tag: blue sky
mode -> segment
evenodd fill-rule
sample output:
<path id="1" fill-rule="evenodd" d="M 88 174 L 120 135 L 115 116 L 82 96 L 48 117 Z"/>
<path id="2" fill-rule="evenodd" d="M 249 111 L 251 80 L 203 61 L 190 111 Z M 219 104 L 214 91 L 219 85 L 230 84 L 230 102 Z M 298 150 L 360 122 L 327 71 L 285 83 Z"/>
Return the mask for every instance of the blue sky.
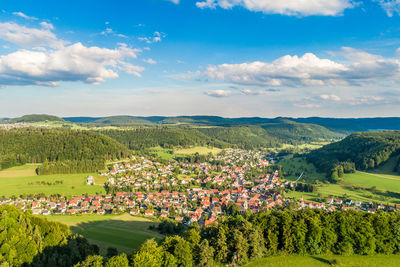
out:
<path id="1" fill-rule="evenodd" d="M 400 75 L 400 0 L 374 0 L 368 1 L 334 0 L 142 0 L 28 1 L 2 0 L 0 19 L 0 117 L 13 117 L 31 113 L 48 113 L 62 116 L 149 115 L 217 115 L 229 117 L 250 116 L 270 117 L 283 116 L 367 117 L 376 116 L 398 116 L 400 109 L 399 79 Z"/>

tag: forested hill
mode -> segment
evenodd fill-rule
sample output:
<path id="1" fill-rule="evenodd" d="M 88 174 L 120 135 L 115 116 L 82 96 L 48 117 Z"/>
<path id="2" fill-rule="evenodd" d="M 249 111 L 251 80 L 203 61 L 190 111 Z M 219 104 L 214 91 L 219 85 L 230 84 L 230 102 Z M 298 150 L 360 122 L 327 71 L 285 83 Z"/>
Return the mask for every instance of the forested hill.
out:
<path id="1" fill-rule="evenodd" d="M 8 121 L 11 122 L 25 122 L 30 123 L 35 122 L 54 121 L 65 121 L 61 118 L 56 116 L 44 114 L 33 114 L 29 115 L 25 115 L 21 117 L 10 120 Z"/>
<path id="2" fill-rule="evenodd" d="M 307 160 L 315 165 L 320 171 L 325 172 L 334 180 L 338 176 L 340 177 L 345 172 L 350 172 L 355 169 L 362 170 L 373 169 L 384 163 L 390 158 L 399 155 L 400 151 L 400 131 L 386 131 L 382 132 L 365 132 L 355 133 L 338 142 L 332 143 L 321 148 L 308 153 Z M 397 163 L 393 171 L 400 171 L 399 161 Z"/>
<path id="3" fill-rule="evenodd" d="M 223 127 L 180 127 L 174 126 L 154 127 L 146 127 L 131 129 L 121 129 L 105 130 L 99 131 L 102 133 L 113 138 L 131 149 L 136 150 L 158 146 L 166 147 L 183 146 L 201 146 L 208 145 L 221 148 L 234 147 L 249 149 L 263 147 L 277 147 L 283 144 L 297 144 L 305 142 L 328 140 L 337 139 L 344 136 L 336 133 L 317 125 L 296 123 L 297 122 L 280 122 L 275 124 L 263 125 L 247 125 Z"/>
<path id="4" fill-rule="evenodd" d="M 57 162 L 68 161 L 87 161 L 113 159 L 119 159 L 130 155 L 130 151 L 123 145 L 111 138 L 93 131 L 80 131 L 56 129 L 43 129 L 21 128 L 23 129 L 0 130 L 0 169 L 27 163 Z"/>

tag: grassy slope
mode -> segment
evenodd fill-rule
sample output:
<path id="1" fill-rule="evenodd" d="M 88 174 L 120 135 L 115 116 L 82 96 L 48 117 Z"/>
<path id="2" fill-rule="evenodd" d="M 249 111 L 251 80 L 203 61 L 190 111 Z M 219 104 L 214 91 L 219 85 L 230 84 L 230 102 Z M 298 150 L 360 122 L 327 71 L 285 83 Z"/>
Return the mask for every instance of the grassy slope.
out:
<path id="1" fill-rule="evenodd" d="M 24 165 L 0 171 L 0 196 L 11 196 L 13 195 L 18 196 L 22 194 L 36 194 L 43 193 L 47 195 L 53 194 L 76 195 L 88 193 L 88 194 L 105 193 L 104 188 L 100 183 L 104 183 L 105 178 L 92 173 L 74 174 L 60 174 L 37 176 L 34 171 L 37 165 Z M 91 186 L 86 184 L 85 182 L 88 175 L 95 175 L 95 180 L 98 185 Z M 62 180 L 64 184 L 50 185 L 35 184 L 40 181 L 51 182 L 59 181 Z"/>
<path id="2" fill-rule="evenodd" d="M 294 197 L 299 199 L 302 195 L 305 200 L 318 201 L 317 196 L 319 192 L 323 197 L 340 197 L 346 194 L 353 200 L 382 202 L 384 203 L 388 202 L 394 204 L 400 204 L 400 199 L 386 196 L 366 190 L 353 188 L 356 187 L 370 188 L 375 186 L 377 190 L 384 191 L 400 192 L 400 176 L 395 176 L 358 172 L 351 174 L 345 174 L 343 180 L 338 184 L 323 184 L 319 186 L 317 192 L 313 193 L 292 192 L 287 194 L 288 197 Z"/>
<path id="3" fill-rule="evenodd" d="M 313 267 L 326 266 L 331 266 L 330 261 L 336 258 L 338 264 L 332 266 L 359 267 L 359 266 L 372 267 L 385 266 L 389 267 L 400 266 L 400 255 L 389 255 L 361 256 L 356 255 L 352 256 L 346 256 L 330 255 L 328 256 L 279 256 L 269 257 L 244 265 L 247 267 L 265 267 L 269 266 L 278 267 L 301 266 Z"/>
<path id="4" fill-rule="evenodd" d="M 122 252 L 131 253 L 133 249 L 137 249 L 146 239 L 152 238 L 161 239 L 163 236 L 156 232 L 148 229 L 150 225 L 154 225 L 158 224 L 150 219 L 137 216 L 132 216 L 128 214 L 121 215 L 94 215 L 72 216 L 53 216 L 45 217 L 50 220 L 63 223 L 69 226 L 74 233 L 82 234 L 84 236 L 92 243 L 99 245 L 103 254 L 108 247 L 114 247 Z"/>

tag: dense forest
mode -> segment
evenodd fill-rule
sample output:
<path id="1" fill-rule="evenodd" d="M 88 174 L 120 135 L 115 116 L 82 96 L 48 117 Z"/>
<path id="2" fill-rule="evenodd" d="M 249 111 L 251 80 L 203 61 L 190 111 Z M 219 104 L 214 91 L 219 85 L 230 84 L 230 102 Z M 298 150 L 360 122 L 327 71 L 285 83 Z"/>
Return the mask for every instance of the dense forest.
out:
<path id="1" fill-rule="evenodd" d="M 0 207 L 0 266 L 7 266 L 127 266 L 214 266 L 220 264 L 241 264 L 267 256 L 286 254 L 313 255 L 335 254 L 340 255 L 353 255 L 396 254 L 400 253 L 400 214 L 384 212 L 373 213 L 346 211 L 329 212 L 309 209 L 293 211 L 292 210 L 263 212 L 256 214 L 240 215 L 238 207 L 233 204 L 225 210 L 230 216 L 220 220 L 217 225 L 199 227 L 195 224 L 186 226 L 170 221 L 165 221 L 159 225 L 160 230 L 170 229 L 170 235 L 158 242 L 152 239 L 148 240 L 128 258 L 125 254 L 118 255 L 114 249 L 109 249 L 106 256 L 100 256 L 97 245 L 90 245 L 86 239 L 72 234 L 67 226 L 24 213 L 11 206 Z"/>
<path id="2" fill-rule="evenodd" d="M 341 135 L 332 132 L 318 125 L 308 125 L 292 122 L 287 122 L 283 121 L 279 123 L 259 126 L 248 126 L 244 125 L 240 126 L 218 127 L 179 127 L 175 126 L 153 127 L 142 127 L 130 129 L 121 129 L 105 130 L 99 131 L 103 134 L 111 137 L 123 144 L 134 150 L 138 150 L 158 146 L 169 148 L 177 146 L 187 147 L 188 146 L 203 146 L 207 145 L 221 148 L 232 147 L 250 149 L 264 147 L 278 147 L 283 144 L 299 144 L 314 141 L 329 140 L 341 137 Z"/>
<path id="3" fill-rule="evenodd" d="M 186 127 L 150 127 L 148 128 L 138 128 L 127 130 L 107 130 L 101 131 L 101 133 L 110 137 L 125 145 L 132 150 L 140 150 L 146 148 L 161 146 L 167 148 L 172 148 L 178 146 L 186 147 L 198 145 L 203 146 L 210 145 L 218 147 L 228 147 L 228 144 L 218 140 L 212 140 L 211 138 L 195 129 Z"/>
<path id="4" fill-rule="evenodd" d="M 61 118 L 56 116 L 44 114 L 33 114 L 29 115 L 25 115 L 21 117 L 14 119 L 13 119 L 8 122 L 27 122 L 25 123 L 34 122 L 55 121 L 59 121 L 61 122 L 65 121 Z"/>
<path id="5" fill-rule="evenodd" d="M 0 130 L 0 169 L 8 168 L 14 166 L 26 163 L 59 162 L 66 161 L 97 160 L 120 159 L 128 156 L 132 153 L 126 147 L 111 138 L 92 131 L 79 131 L 55 129 L 50 129 L 24 128 L 22 129 Z"/>
<path id="6" fill-rule="evenodd" d="M 0 206 L 0 266 L 72 266 L 79 262 L 84 260 L 88 255 L 99 253 L 99 250 L 97 246 L 90 245 L 86 239 L 72 234 L 68 227 L 62 224 L 48 221 L 39 217 L 33 216 L 28 213 L 24 213 L 12 206 Z"/>
<path id="7" fill-rule="evenodd" d="M 329 213 L 321 210 L 276 211 L 264 212 L 247 217 L 238 214 L 238 210 L 231 208 L 232 216 L 225 218 L 216 225 L 200 228 L 194 224 L 189 227 L 179 227 L 173 221 L 160 224 L 160 228 L 169 228 L 173 231 L 177 231 L 176 235 L 170 235 L 158 243 L 152 239 L 145 242 L 138 251 L 130 257 L 130 262 L 123 253 L 120 257 L 122 266 L 213 266 L 230 264 L 242 265 L 250 261 L 269 256 L 286 254 L 311 255 L 335 254 L 340 255 L 353 255 L 396 254 L 400 253 L 400 214 L 383 212 L 374 214 L 365 212 L 341 211 Z M 78 266 L 90 266 L 94 262 L 99 266 L 107 266 L 102 256 L 90 256 Z"/>
<path id="8" fill-rule="evenodd" d="M 329 144 L 319 149 L 310 152 L 307 156 L 307 160 L 315 165 L 321 172 L 325 172 L 331 179 L 333 181 L 339 177 L 343 176 L 343 173 L 355 171 L 353 169 L 364 170 L 373 169 L 378 167 L 390 158 L 398 155 L 400 151 L 400 131 L 386 131 L 382 132 L 364 132 L 352 134 L 341 141 Z M 397 165 L 393 171 L 399 170 L 400 169 Z"/>
<path id="9" fill-rule="evenodd" d="M 105 169 L 105 161 L 102 159 L 97 159 L 93 160 L 71 160 L 51 162 L 46 162 L 39 166 L 36 170 L 38 175 L 56 174 L 67 174 L 80 173 L 97 172 Z"/>

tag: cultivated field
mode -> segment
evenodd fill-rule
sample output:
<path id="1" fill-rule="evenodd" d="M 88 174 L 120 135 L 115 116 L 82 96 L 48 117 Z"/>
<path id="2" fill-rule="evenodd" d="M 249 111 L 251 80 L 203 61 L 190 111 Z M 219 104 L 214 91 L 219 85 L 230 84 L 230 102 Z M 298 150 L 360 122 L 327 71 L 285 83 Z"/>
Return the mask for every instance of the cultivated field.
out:
<path id="1" fill-rule="evenodd" d="M 37 165 L 31 165 L 27 164 L 27 165 L 20 166 L 0 171 L 0 196 L 19 196 L 23 194 L 38 194 L 43 193 L 47 195 L 55 194 L 70 195 L 105 193 L 104 188 L 101 184 L 105 182 L 105 178 L 92 173 L 74 174 L 62 174 L 44 175 L 38 176 L 35 172 Z M 100 185 L 87 185 L 86 180 L 88 175 L 91 175 L 95 176 L 95 182 Z"/>
<path id="2" fill-rule="evenodd" d="M 382 266 L 389 267 L 393 267 L 400 266 L 400 255 L 385 255 L 363 256 L 356 255 L 350 256 L 344 256 L 330 255 L 328 256 L 280 256 L 268 257 L 245 265 L 245 267 L 269 267 L 267 266 L 276 267 L 303 266 L 312 267 L 328 266 L 365 267 L 378 267 Z"/>
<path id="3" fill-rule="evenodd" d="M 196 146 L 198 147 L 187 148 L 177 149 L 173 152 L 176 154 L 193 154 L 198 153 L 202 155 L 206 155 L 210 153 L 215 154 L 213 155 L 217 154 L 222 151 L 222 149 L 213 147 L 208 147 Z"/>
<path id="4" fill-rule="evenodd" d="M 305 159 L 303 158 L 294 158 L 290 156 L 278 162 L 278 165 L 281 165 L 283 167 L 283 171 L 285 175 L 284 179 L 291 180 L 297 180 L 300 176 L 303 171 L 303 174 L 300 180 L 304 180 L 308 182 L 312 182 L 319 179 L 320 180 L 324 178 L 325 174 L 317 172 L 317 171 L 314 165 L 310 163 L 307 163 Z"/>
<path id="5" fill-rule="evenodd" d="M 122 215 L 85 215 L 75 216 L 71 215 L 61 216 L 46 216 L 49 220 L 63 223 L 69 226 L 72 231 L 82 235 L 88 239 L 91 243 L 96 244 L 100 247 L 103 254 L 108 247 L 115 247 L 121 252 L 131 253 L 133 250 L 138 248 L 145 240 L 151 238 L 160 239 L 164 237 L 157 232 L 149 230 L 149 225 L 157 225 L 157 222 L 147 218 L 126 214 Z"/>

